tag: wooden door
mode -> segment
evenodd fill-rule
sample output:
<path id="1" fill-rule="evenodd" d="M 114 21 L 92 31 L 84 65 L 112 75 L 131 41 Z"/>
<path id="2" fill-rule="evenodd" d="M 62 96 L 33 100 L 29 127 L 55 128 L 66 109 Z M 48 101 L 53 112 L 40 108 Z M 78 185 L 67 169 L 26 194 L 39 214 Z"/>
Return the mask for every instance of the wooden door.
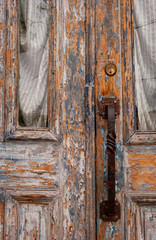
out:
<path id="1" fill-rule="evenodd" d="M 155 192 L 156 186 L 156 180 L 155 176 L 156 166 L 156 147 L 155 145 L 156 135 L 155 131 L 150 129 L 142 130 L 138 124 L 137 108 L 140 109 L 137 100 L 137 90 L 136 85 L 138 72 L 136 65 L 135 51 L 143 51 L 144 59 L 148 58 L 148 54 L 151 53 L 153 63 L 144 65 L 144 69 L 140 64 L 140 71 L 143 75 L 144 81 L 147 77 L 147 72 L 145 68 L 150 72 L 149 76 L 152 76 L 151 65 L 155 62 L 154 42 L 150 51 L 150 40 L 155 36 L 151 26 L 154 22 L 153 13 L 155 9 L 154 1 L 134 1 L 127 0 L 119 1 L 114 0 L 110 1 L 104 0 L 96 1 L 96 61 L 95 88 L 96 116 L 96 188 L 97 210 L 97 239 L 107 239 L 143 240 L 156 239 L 156 196 Z M 118 213 L 114 211 L 114 219 L 111 221 L 113 215 L 111 211 L 109 217 L 107 211 L 105 211 L 109 194 L 108 189 L 110 184 L 108 174 L 109 157 L 108 148 L 108 128 L 110 123 L 105 115 L 105 110 L 104 106 L 106 98 L 112 98 L 116 97 L 120 104 L 120 111 L 115 118 L 115 128 L 116 138 L 112 139 L 112 150 L 114 147 L 114 142 L 116 142 L 115 159 L 115 198 L 120 206 L 120 220 Z M 141 26 L 136 24 L 134 17 L 138 19 L 139 14 L 144 23 L 143 25 L 146 30 L 146 35 L 143 35 L 139 32 L 137 36 L 141 36 L 146 45 L 141 46 L 140 48 L 135 46 L 136 42 L 136 31 L 140 31 Z M 110 63 L 116 65 L 117 73 L 110 76 L 106 72 L 106 68 Z M 142 109 L 144 106 L 145 97 L 142 100 Z M 147 19 L 147 15 L 150 16 L 150 21 L 143 21 Z M 150 93 L 151 96 L 155 90 L 154 86 Z M 104 211 L 100 210 L 103 202 L 103 206 Z M 151 87 L 149 83 L 146 91 Z M 141 90 L 141 83 L 138 89 Z M 144 40 L 148 37 L 148 41 Z"/>
<path id="2" fill-rule="evenodd" d="M 18 106 L 19 38 L 19 1 L 1 0 L 0 7 L 0 141 L 0 239 L 43 239 L 77 239 L 113 239 L 144 240 L 155 239 L 156 217 L 155 171 L 156 135 L 154 131 L 138 131 L 136 117 L 134 64 L 134 20 L 133 1 L 105 0 L 81 0 L 73 1 L 65 0 L 49 0 L 49 61 L 48 100 L 48 128 L 29 128 L 18 126 Z M 102 100 L 115 97 L 119 102 L 120 109 L 115 117 L 115 159 L 115 198 L 120 208 L 119 213 L 115 215 L 113 220 L 108 220 L 106 215 L 100 216 L 100 204 L 108 199 L 108 165 L 107 136 L 109 125 L 108 120 L 100 113 L 99 104 Z M 116 66 L 116 73 L 109 76 L 106 72 L 106 66 L 111 63 Z"/>
<path id="3" fill-rule="evenodd" d="M 18 83 L 19 61 L 19 12 L 20 1 L 2 0 L 0 4 L 0 78 L 0 137 L 1 141 L 0 146 L 0 239 L 16 240 L 17 239 L 39 239 L 43 240 L 54 239 L 86 239 L 90 235 L 95 239 L 95 190 L 95 175 L 94 134 L 93 105 L 94 100 L 92 95 L 94 78 L 90 82 L 89 75 L 89 62 L 86 57 L 87 45 L 85 49 L 86 37 L 89 31 L 85 31 L 85 1 L 81 0 L 79 1 L 49 0 L 49 23 L 47 26 L 49 30 L 49 69 L 48 96 L 48 128 L 26 127 L 18 127 Z"/>

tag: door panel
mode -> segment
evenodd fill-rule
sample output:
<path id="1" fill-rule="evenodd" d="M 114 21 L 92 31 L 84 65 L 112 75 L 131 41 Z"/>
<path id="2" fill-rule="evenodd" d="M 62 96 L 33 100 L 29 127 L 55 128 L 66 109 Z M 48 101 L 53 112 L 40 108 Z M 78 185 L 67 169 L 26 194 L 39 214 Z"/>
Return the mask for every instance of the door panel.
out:
<path id="1" fill-rule="evenodd" d="M 143 197 L 135 196 L 137 197 L 132 197 L 130 201 L 130 195 L 127 199 L 126 197 L 125 206 L 126 206 L 125 213 L 125 224 L 126 228 L 125 235 L 125 239 L 129 240 L 132 239 L 142 240 L 147 239 L 155 239 L 155 206 L 156 200 L 155 202 L 156 195 L 152 193 L 149 197 L 147 194 L 144 194 Z"/>
<path id="2" fill-rule="evenodd" d="M 155 174 L 156 168 L 156 149 L 154 145 L 148 146 L 148 147 L 144 145 L 145 146 L 129 146 L 125 147 L 124 151 L 124 155 L 125 161 L 124 160 L 125 168 L 125 182 L 126 190 L 130 193 L 134 191 L 138 193 L 142 192 L 144 193 L 150 191 L 154 191 L 156 188 L 156 178 Z"/>
<path id="3" fill-rule="evenodd" d="M 16 193 L 14 197 L 14 192 L 7 192 L 5 203 L 5 218 L 6 222 L 5 227 L 5 239 L 53 239 L 54 234 L 53 231 L 53 202 L 54 196 L 48 196 L 41 195 L 37 194 L 36 198 L 34 193 L 29 193 L 27 198 L 27 193 L 24 192 L 23 197 L 21 192 Z M 31 194 L 31 198 L 30 195 Z"/>
<path id="4" fill-rule="evenodd" d="M 95 99 L 97 108 L 96 115 L 96 157 L 97 215 L 97 239 L 147 239 L 154 238 L 151 230 L 151 226 L 147 224 L 149 215 L 150 217 L 155 208 L 155 198 L 154 194 L 155 188 L 155 132 L 142 132 L 136 131 L 137 127 L 137 119 L 135 101 L 134 54 L 134 39 L 133 28 L 134 24 L 133 17 L 133 1 L 102 1 L 98 1 L 96 8 L 96 56 L 97 62 L 96 67 L 95 90 Z M 107 141 L 108 121 L 99 115 L 98 102 L 106 97 L 114 97 L 120 100 L 120 116 L 116 116 L 115 132 L 116 130 L 116 172 L 115 176 L 116 182 L 116 198 L 120 202 L 121 208 L 121 216 L 120 220 L 116 222 L 107 221 L 100 219 L 100 203 L 104 200 L 108 200 L 108 172 Z M 105 72 L 105 67 L 109 62 L 117 64 L 117 73 L 113 76 L 107 76 Z M 121 72 L 122 74 L 122 83 L 121 80 Z M 105 214 L 103 218 L 107 216 Z M 154 222 L 153 227 L 154 230 Z"/>
<path id="5" fill-rule="evenodd" d="M 129 240 L 131 239 L 142 240 L 155 239 L 156 234 L 155 227 L 155 214 L 156 198 L 155 193 L 156 185 L 155 170 L 156 152 L 155 147 L 156 133 L 151 131 L 147 132 L 140 131 L 136 131 L 137 127 L 137 118 L 135 102 L 135 91 L 134 64 L 135 66 L 134 57 L 134 10 L 133 1 L 121 1 L 121 10 L 122 48 L 122 68 L 123 90 L 123 106 L 124 128 L 124 162 L 125 196 L 125 213 L 124 238 Z"/>
<path id="6" fill-rule="evenodd" d="M 156 185 L 156 179 L 155 175 L 156 169 L 156 150 L 155 145 L 151 145 L 147 146 L 147 144 L 141 145 L 140 144 L 137 146 L 132 145 L 124 147 L 124 155 L 125 187 L 125 239 L 137 239 L 135 240 L 143 239 L 141 240 L 148 239 L 155 239 L 156 234 L 155 229 L 155 219 L 156 197 L 155 193 Z"/>
<path id="7" fill-rule="evenodd" d="M 46 143 L 32 143 L 34 142 L 26 143 L 27 142 L 18 143 L 14 142 L 12 143 L 2 143 L 0 146 L 0 150 L 1 154 L 0 159 L 1 163 L 0 168 L 0 174 L 1 172 L 0 179 L 1 187 L 7 189 L 16 188 L 16 187 L 27 190 L 31 186 L 34 190 L 45 189 L 50 189 L 56 191 L 58 191 L 59 180 L 58 176 L 59 172 L 59 160 L 60 144 L 54 143 L 56 144 Z"/>
<path id="8" fill-rule="evenodd" d="M 0 159 L 1 177 L 0 181 L 1 201 L 0 207 L 1 213 L 1 239 L 86 239 L 85 222 L 85 186 L 86 182 L 85 161 L 85 119 L 86 115 L 85 110 L 86 106 L 85 97 L 85 70 L 85 3 L 83 0 L 79 1 L 51 1 L 50 10 L 50 16 L 49 33 L 50 37 L 49 94 L 49 129 L 39 129 L 21 128 L 17 127 L 17 91 L 18 69 L 18 41 L 19 1 L 1 1 L 0 6 L 3 11 L 0 12 L 0 24 L 3 41 L 1 46 L 1 61 L 3 75 L 1 72 L 1 96 L 2 112 L 0 122 L 2 123 L 1 130 Z M 88 174 L 88 179 L 91 179 Z"/>
<path id="9" fill-rule="evenodd" d="M 59 194 L 60 178 L 59 174 L 61 169 L 60 164 L 60 144 L 49 143 L 19 142 L 11 142 L 6 143 L 2 143 L 0 150 L 1 154 L 0 161 L 0 170 L 1 200 L 5 205 L 5 211 L 3 208 L 4 220 L 5 223 L 4 230 L 5 239 L 25 239 L 24 236 L 28 239 L 54 239 L 55 235 L 57 239 L 61 238 L 61 225 L 60 228 L 60 233 L 55 228 L 57 222 L 61 215 L 57 205 Z"/>

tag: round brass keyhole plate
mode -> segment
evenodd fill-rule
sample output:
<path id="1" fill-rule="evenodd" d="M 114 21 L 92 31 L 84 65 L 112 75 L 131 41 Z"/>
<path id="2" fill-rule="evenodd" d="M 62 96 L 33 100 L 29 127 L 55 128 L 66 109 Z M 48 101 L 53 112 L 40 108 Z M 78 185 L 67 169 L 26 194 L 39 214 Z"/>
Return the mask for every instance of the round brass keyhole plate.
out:
<path id="1" fill-rule="evenodd" d="M 105 68 L 105 72 L 108 76 L 112 76 L 116 74 L 117 70 L 116 65 L 114 63 L 111 63 L 107 64 Z"/>

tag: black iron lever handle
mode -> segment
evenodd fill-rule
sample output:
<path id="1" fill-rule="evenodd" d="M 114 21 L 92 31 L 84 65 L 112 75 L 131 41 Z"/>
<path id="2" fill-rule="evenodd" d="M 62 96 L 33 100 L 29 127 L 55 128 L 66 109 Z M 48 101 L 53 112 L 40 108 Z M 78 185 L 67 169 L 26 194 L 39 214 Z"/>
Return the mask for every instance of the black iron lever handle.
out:
<path id="1" fill-rule="evenodd" d="M 115 123 L 115 118 L 118 113 L 119 115 L 119 101 L 115 98 L 105 98 L 103 97 L 101 101 L 99 103 L 99 112 L 100 114 L 103 118 L 108 120 L 108 126 L 107 141 L 107 145 L 108 165 L 108 200 L 104 201 L 100 203 L 100 218 L 104 221 L 117 221 L 120 217 L 120 207 L 119 203 L 115 200 L 115 158 L 116 144 Z"/>

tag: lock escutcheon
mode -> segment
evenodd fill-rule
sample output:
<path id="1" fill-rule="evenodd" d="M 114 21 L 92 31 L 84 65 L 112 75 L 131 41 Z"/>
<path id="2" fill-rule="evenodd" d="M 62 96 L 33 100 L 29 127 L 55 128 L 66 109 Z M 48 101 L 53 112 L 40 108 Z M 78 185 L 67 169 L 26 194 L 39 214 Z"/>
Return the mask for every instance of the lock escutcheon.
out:
<path id="1" fill-rule="evenodd" d="M 116 74 L 117 70 L 116 65 L 113 63 L 108 63 L 105 67 L 105 73 L 109 76 L 114 76 Z"/>

